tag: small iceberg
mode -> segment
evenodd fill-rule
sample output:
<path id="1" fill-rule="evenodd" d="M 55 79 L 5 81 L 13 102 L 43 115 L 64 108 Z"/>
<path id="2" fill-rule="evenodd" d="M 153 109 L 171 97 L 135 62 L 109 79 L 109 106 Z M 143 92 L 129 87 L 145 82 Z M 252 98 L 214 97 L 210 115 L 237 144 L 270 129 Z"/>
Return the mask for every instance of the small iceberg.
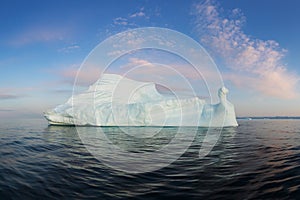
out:
<path id="1" fill-rule="evenodd" d="M 79 94 L 74 95 L 65 103 L 54 108 L 54 109 L 44 112 L 44 115 L 51 125 L 69 125 L 92 126 L 190 126 L 213 127 L 233 127 L 238 126 L 233 105 L 226 98 L 228 91 L 225 87 L 219 89 L 218 94 L 220 102 L 217 104 L 207 104 L 204 100 L 197 97 L 181 98 L 180 99 L 169 95 L 164 95 L 158 92 L 154 83 L 137 81 L 115 74 L 103 74 L 100 80 L 93 84 L 85 91 Z"/>

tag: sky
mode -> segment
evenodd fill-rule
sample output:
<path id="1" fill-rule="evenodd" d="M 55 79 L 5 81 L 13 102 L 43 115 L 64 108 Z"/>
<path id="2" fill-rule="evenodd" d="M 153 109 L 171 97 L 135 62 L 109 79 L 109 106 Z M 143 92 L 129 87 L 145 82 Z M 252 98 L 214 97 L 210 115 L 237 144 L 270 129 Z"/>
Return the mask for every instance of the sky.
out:
<path id="1" fill-rule="evenodd" d="M 230 0 L 210 1 L 168 0 L 164 1 L 154 0 L 107 0 L 99 1 L 93 0 L 55 1 L 9 1 L 3 0 L 0 6 L 0 67 L 1 71 L 0 80 L 0 117 L 6 118 L 27 117 L 40 117 L 44 111 L 64 102 L 72 95 L 73 86 L 77 71 L 84 60 L 97 45 L 106 39 L 118 33 L 136 28 L 151 27 L 167 28 L 184 34 L 202 45 L 214 61 L 222 76 L 225 85 L 229 90 L 228 98 L 235 106 L 237 116 L 300 116 L 300 66 L 300 39 L 299 12 L 300 2 L 292 0 Z M 182 71 L 186 71 L 182 62 L 166 55 L 166 58 L 154 59 L 156 52 L 145 51 L 127 59 L 127 63 L 119 61 L 122 69 L 129 65 L 156 62 L 161 62 L 168 58 L 170 62 L 164 62 L 174 66 L 180 62 Z M 143 74 L 152 73 L 144 70 Z M 93 75 L 92 71 L 86 77 Z"/>

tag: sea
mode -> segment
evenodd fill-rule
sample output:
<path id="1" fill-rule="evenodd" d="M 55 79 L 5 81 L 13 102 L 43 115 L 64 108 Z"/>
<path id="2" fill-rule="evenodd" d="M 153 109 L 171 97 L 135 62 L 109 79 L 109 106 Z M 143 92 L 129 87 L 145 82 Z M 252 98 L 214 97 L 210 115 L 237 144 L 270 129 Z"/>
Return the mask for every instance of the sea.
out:
<path id="1" fill-rule="evenodd" d="M 102 199 L 206 199 L 300 199 L 300 119 L 253 119 L 247 118 L 238 120 L 239 126 L 235 128 L 223 128 L 216 142 L 209 153 L 203 157 L 199 156 L 199 151 L 206 136 L 209 132 L 204 128 L 197 128 L 192 142 L 182 154 L 168 165 L 154 170 L 138 173 L 117 169 L 98 159 L 88 149 L 80 136 L 76 127 L 68 126 L 48 126 L 47 121 L 42 119 L 2 120 L 0 124 L 0 199 Z M 144 151 L 153 152 L 171 142 L 178 131 L 178 127 L 163 127 L 159 129 L 152 127 L 127 127 L 127 131 L 135 135 L 126 137 L 119 135 L 124 131 L 118 127 L 107 129 L 103 127 L 86 127 L 91 133 L 97 129 L 103 129 L 108 138 L 113 138 L 116 145 L 127 144 L 127 148 L 138 153 Z M 133 138 L 145 132 L 160 134 L 160 139 L 147 140 L 146 144 L 143 139 L 133 140 Z M 180 133 L 189 135 L 191 127 L 181 128 Z M 128 156 L 121 164 L 135 158 Z M 112 153 L 110 159 L 115 160 Z M 211 135 L 215 131 L 221 130 L 213 129 Z M 143 164 L 138 167 L 143 170 Z M 164 156 L 168 158 L 168 153 Z"/>

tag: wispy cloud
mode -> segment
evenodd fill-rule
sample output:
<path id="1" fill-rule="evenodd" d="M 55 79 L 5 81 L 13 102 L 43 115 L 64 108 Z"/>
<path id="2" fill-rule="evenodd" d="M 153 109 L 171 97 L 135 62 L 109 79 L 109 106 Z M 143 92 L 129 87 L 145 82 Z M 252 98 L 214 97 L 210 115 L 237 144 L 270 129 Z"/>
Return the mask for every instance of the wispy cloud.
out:
<path id="1" fill-rule="evenodd" d="M 1 100 L 16 99 L 22 97 L 17 95 L 11 94 L 0 94 L 0 100 Z"/>
<path id="2" fill-rule="evenodd" d="M 0 112 L 11 112 L 15 110 L 9 109 L 0 109 Z"/>
<path id="3" fill-rule="evenodd" d="M 127 27 L 138 27 L 137 23 L 136 25 L 136 20 L 139 19 L 148 19 L 151 17 L 147 15 L 146 14 L 144 7 L 142 7 L 137 11 L 133 13 L 131 13 L 126 16 L 118 17 L 114 19 L 113 20 L 113 24 L 114 26 Z M 160 16 L 158 15 L 159 11 L 154 12 L 155 16 Z"/>
<path id="4" fill-rule="evenodd" d="M 293 73 L 289 72 L 287 67 L 283 60 L 287 51 L 280 47 L 279 43 L 273 40 L 262 40 L 254 38 L 246 34 L 243 30 L 243 26 L 246 22 L 246 18 L 243 14 L 240 9 L 234 9 L 226 16 L 224 12 L 216 1 L 205 0 L 200 3 L 195 4 L 192 13 L 195 17 L 195 26 L 196 30 L 199 34 L 202 43 L 210 49 L 215 55 L 220 56 L 231 70 L 231 72 L 224 77 L 241 87 L 251 88 L 261 92 L 266 95 L 284 98 L 294 98 L 297 94 L 296 89 L 297 83 L 300 81 L 299 76 Z"/>
<path id="5" fill-rule="evenodd" d="M 117 56 L 125 54 L 127 52 L 124 50 L 113 50 L 115 51 L 108 52 L 107 55 L 110 56 Z"/>
<path id="6" fill-rule="evenodd" d="M 134 57 L 130 57 L 129 60 L 128 64 L 125 65 L 120 68 L 130 68 L 140 66 L 152 66 L 153 64 L 151 62 L 147 60 Z"/>
<path id="7" fill-rule="evenodd" d="M 58 52 L 67 53 L 73 52 L 73 51 L 81 49 L 80 48 L 80 46 L 76 44 L 74 44 L 57 50 Z"/>
<path id="8" fill-rule="evenodd" d="M 201 84 L 204 85 L 202 81 L 203 81 L 201 74 L 191 65 L 181 63 L 172 63 L 172 61 L 168 64 L 156 63 L 144 58 L 134 57 L 130 57 L 127 64 L 122 66 L 118 69 L 114 69 L 113 73 L 119 74 L 125 76 L 134 80 L 146 82 L 153 82 L 161 86 L 158 86 L 159 91 L 172 91 L 180 95 L 186 96 L 193 95 L 193 87 L 190 86 L 191 82 L 199 83 L 196 88 L 201 89 Z M 208 72 L 206 75 L 209 76 Z"/>
<path id="9" fill-rule="evenodd" d="M 144 11 L 144 7 L 143 7 L 141 8 L 140 9 L 140 10 L 134 13 L 129 15 L 130 18 L 142 17 L 146 17 L 146 15 Z"/>
<path id="10" fill-rule="evenodd" d="M 48 27 L 40 26 L 36 27 L 30 27 L 14 36 L 13 37 L 8 43 L 14 46 L 20 46 L 38 42 L 45 42 L 60 41 L 65 39 L 69 32 L 66 27 Z"/>
<path id="11" fill-rule="evenodd" d="M 76 79 L 76 84 L 80 86 L 88 86 L 93 83 L 97 80 L 99 79 L 99 77 L 101 69 L 100 67 L 89 65 L 91 66 L 86 65 L 81 69 L 78 67 L 81 65 L 77 65 L 75 64 L 60 70 L 56 72 L 61 78 L 63 82 L 68 84 L 73 85 Z"/>
<path id="12" fill-rule="evenodd" d="M 178 76 L 179 75 L 185 77 L 186 79 L 193 80 L 203 80 L 202 74 L 206 79 L 216 79 L 215 74 L 211 71 L 213 70 L 208 69 L 205 71 L 202 70 L 201 73 L 194 67 L 191 65 L 185 64 L 171 63 L 171 62 L 167 64 L 166 62 L 165 64 L 159 63 L 154 63 L 150 61 L 152 60 L 143 59 L 135 57 L 130 57 L 127 64 L 121 67 L 121 70 L 128 70 L 128 71 L 132 70 L 136 72 L 132 72 L 140 75 L 144 75 L 146 76 L 151 74 L 163 76 L 162 77 L 174 76 Z"/>
<path id="13" fill-rule="evenodd" d="M 72 90 L 70 89 L 55 89 L 50 91 L 53 93 L 58 94 L 71 94 L 72 92 Z"/>
<path id="14" fill-rule="evenodd" d="M 17 99 L 21 98 L 28 97 L 29 92 L 34 90 L 34 88 L 26 87 L 15 88 L 11 87 L 7 87 L 5 88 L 0 88 L 0 100 L 10 100 Z"/>
<path id="15" fill-rule="evenodd" d="M 118 17 L 114 19 L 113 22 L 115 25 L 124 25 L 124 26 L 128 25 L 128 19 L 126 18 L 120 17 Z"/>
<path id="16" fill-rule="evenodd" d="M 203 84 L 201 81 L 203 81 L 201 75 L 193 66 L 186 64 L 172 63 L 166 64 L 157 63 L 153 62 L 149 59 L 137 57 L 129 57 L 127 61 L 122 65 L 118 65 L 118 67 L 113 67 L 108 69 L 103 73 L 108 73 L 117 74 L 125 76 L 134 80 L 140 81 L 153 82 L 159 84 L 168 88 L 173 91 L 176 91 L 183 95 L 187 95 L 192 91 L 187 84 L 191 81 L 198 81 Z M 89 86 L 94 83 L 100 78 L 101 72 L 101 67 L 97 66 L 90 65 L 86 65 L 81 70 L 78 63 L 53 72 L 59 77 L 59 81 L 57 83 L 69 86 L 74 85 L 76 79 L 76 86 Z M 59 94 L 66 93 L 64 94 L 70 93 L 71 89 L 63 89 L 59 89 L 51 90 L 51 92 Z M 209 71 L 205 72 L 201 71 L 201 73 L 204 73 L 206 78 L 214 78 L 210 75 L 212 75 Z"/>

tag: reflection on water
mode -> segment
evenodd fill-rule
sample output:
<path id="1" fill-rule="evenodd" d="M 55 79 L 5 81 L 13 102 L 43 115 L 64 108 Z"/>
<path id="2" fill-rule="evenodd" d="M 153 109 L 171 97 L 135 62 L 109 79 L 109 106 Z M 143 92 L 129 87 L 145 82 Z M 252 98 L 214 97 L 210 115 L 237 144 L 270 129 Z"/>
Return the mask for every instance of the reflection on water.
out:
<path id="1" fill-rule="evenodd" d="M 1 157 L 0 168 L 0 199 L 17 199 L 32 198 L 43 199 L 47 198 L 56 199 L 66 198 L 87 199 L 107 199 L 124 198 L 145 199 L 180 198 L 198 199 L 298 199 L 300 188 L 300 121 L 294 120 L 263 120 L 241 121 L 239 128 L 224 128 L 216 145 L 206 157 L 199 159 L 199 151 L 208 129 L 198 128 L 192 143 L 182 156 L 170 165 L 161 169 L 151 172 L 139 174 L 130 174 L 112 169 L 95 158 L 93 156 L 79 138 L 76 127 L 47 126 L 45 122 L 40 120 L 23 123 L 19 122 L 0 125 L 0 153 Z M 95 134 L 97 129 L 101 129 L 105 136 L 122 150 L 137 153 L 152 153 L 161 149 L 172 141 L 178 131 L 178 127 L 163 128 L 151 127 L 125 127 L 121 129 L 117 127 L 102 128 L 98 127 L 79 127 L 87 134 Z M 191 127 L 179 130 L 188 135 Z M 139 137 L 133 137 L 140 133 L 144 134 Z M 133 158 L 127 157 L 128 162 Z"/>

